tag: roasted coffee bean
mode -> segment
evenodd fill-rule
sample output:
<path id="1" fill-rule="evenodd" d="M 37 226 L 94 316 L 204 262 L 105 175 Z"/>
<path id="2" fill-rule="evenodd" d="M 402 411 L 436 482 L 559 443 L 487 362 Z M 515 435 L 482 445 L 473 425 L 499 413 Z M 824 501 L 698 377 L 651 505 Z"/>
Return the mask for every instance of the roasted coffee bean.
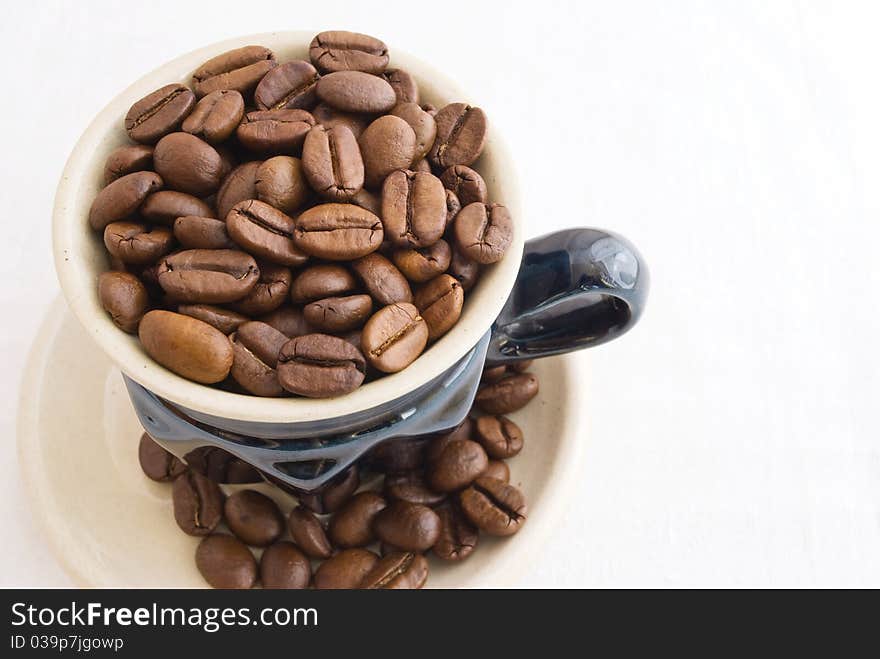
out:
<path id="1" fill-rule="evenodd" d="M 457 323 L 460 316 L 464 302 L 464 294 L 461 284 L 450 275 L 442 274 L 422 286 L 416 293 L 413 301 L 428 326 L 429 334 L 429 341 L 433 341 L 441 337 Z"/>
<path id="2" fill-rule="evenodd" d="M 105 162 L 104 173 L 104 182 L 108 184 L 125 175 L 136 172 L 152 169 L 152 163 L 153 147 L 145 145 L 136 144 L 122 146 L 112 151 Z"/>
<path id="3" fill-rule="evenodd" d="M 430 173 L 416 173 L 409 170 L 397 170 L 388 175 L 382 187 L 382 220 L 386 238 L 398 247 L 429 247 L 442 237 L 446 223 L 446 201 L 444 189 L 439 179 Z"/>
<path id="4" fill-rule="evenodd" d="M 203 304 L 180 304 L 177 309 L 178 313 L 193 317 L 207 323 L 222 332 L 223 334 L 228 335 L 235 331 L 241 325 L 249 321 L 248 317 L 225 308 Z"/>
<path id="5" fill-rule="evenodd" d="M 381 76 L 391 85 L 395 92 L 398 103 L 419 103 L 419 91 L 417 83 L 411 74 L 402 69 L 388 69 Z"/>
<path id="6" fill-rule="evenodd" d="M 485 114 L 480 108 L 461 103 L 452 103 L 439 110 L 434 118 L 437 126 L 437 135 L 429 155 L 432 163 L 438 167 L 446 168 L 456 165 L 469 165 L 479 158 L 486 143 L 488 125 Z"/>
<path id="7" fill-rule="evenodd" d="M 253 467 L 226 451 L 217 447 L 203 446 L 194 449 L 185 454 L 184 458 L 190 469 L 205 476 L 216 483 L 258 483 L 263 481 L 260 475 Z"/>
<path id="8" fill-rule="evenodd" d="M 507 367 L 503 365 L 499 366 L 485 367 L 481 375 L 481 383 L 490 383 L 495 382 L 505 377 L 508 373 Z"/>
<path id="9" fill-rule="evenodd" d="M 262 110 L 293 109 L 300 109 L 311 110 L 317 103 L 315 87 L 319 77 L 315 68 L 308 62 L 301 60 L 293 60 L 277 66 L 269 71 L 260 81 L 255 90 L 254 99 L 258 108 Z"/>
<path id="10" fill-rule="evenodd" d="M 471 259 L 481 264 L 491 264 L 500 260 L 511 243 L 513 236 L 513 223 L 507 207 L 497 204 L 488 205 L 479 202 L 475 202 L 464 207 L 458 214 L 454 223 L 454 234 L 459 248 Z"/>
<path id="11" fill-rule="evenodd" d="M 378 216 L 381 216 L 381 196 L 369 191 L 364 187 L 351 197 L 350 202 L 359 206 Z"/>
<path id="12" fill-rule="evenodd" d="M 490 457 L 497 459 L 508 459 L 518 454 L 522 449 L 524 441 L 522 432 L 518 425 L 511 420 L 501 415 L 493 415 L 478 418 L 475 423 L 476 438 Z"/>
<path id="13" fill-rule="evenodd" d="M 347 332 L 362 326 L 370 316 L 372 309 L 372 298 L 368 295 L 352 295 L 354 296 L 325 298 L 306 305 L 303 310 L 304 316 L 309 325 L 318 331 L 338 334 L 339 333 Z"/>
<path id="14" fill-rule="evenodd" d="M 378 305 L 385 306 L 399 302 L 412 302 L 412 293 L 406 278 L 387 258 L 375 252 L 350 263 L 352 268 L 366 290 Z"/>
<path id="15" fill-rule="evenodd" d="M 416 145 L 416 137 L 414 131 L 406 121 L 393 115 L 386 115 L 378 118 L 367 126 L 358 140 L 364 164 L 366 187 L 373 189 L 380 188 L 385 178 L 395 170 L 408 168 L 414 160 Z"/>
<path id="16" fill-rule="evenodd" d="M 155 143 L 164 136 L 179 129 L 182 121 L 189 115 L 195 104 L 195 96 L 191 90 L 180 84 L 169 84 L 149 94 L 131 106 L 125 118 L 124 125 L 129 136 L 133 141 L 149 144 Z"/>
<path id="17" fill-rule="evenodd" d="M 502 460 L 489 460 L 488 467 L 482 475 L 500 480 L 504 482 L 508 482 L 510 478 L 510 471 L 508 465 Z"/>
<path id="18" fill-rule="evenodd" d="M 384 234 L 381 220 L 371 213 L 353 204 L 328 203 L 313 207 L 300 214 L 295 222 L 295 240 L 298 247 L 303 251 L 315 257 L 331 260 L 352 260 L 373 252 L 381 245 Z"/>
<path id="19" fill-rule="evenodd" d="M 208 94 L 201 99 L 191 113 L 183 122 L 182 127 L 183 131 L 200 137 L 210 144 L 217 144 L 226 140 L 233 134 L 243 116 L 245 107 L 244 99 L 240 93 L 234 90 L 217 90 Z"/>
<path id="20" fill-rule="evenodd" d="M 265 547 L 276 541 L 284 531 L 284 520 L 276 503 L 270 498 L 261 493 L 254 490 L 240 490 L 227 498 L 224 505 L 224 518 L 229 528 L 237 538 L 246 544 L 257 547 Z"/>
<path id="21" fill-rule="evenodd" d="M 291 287 L 291 297 L 293 302 L 302 304 L 329 297 L 337 297 L 353 291 L 358 287 L 354 277 L 344 266 L 332 264 L 322 264 L 309 267 L 301 271 L 294 280 Z"/>
<path id="22" fill-rule="evenodd" d="M 201 65 L 193 74 L 193 87 L 197 96 L 202 97 L 216 90 L 235 90 L 247 97 L 255 88 L 261 79 L 277 64 L 272 51 L 264 47 L 253 45 L 235 49 L 216 56 Z"/>
<path id="23" fill-rule="evenodd" d="M 231 377 L 248 392 L 254 395 L 269 397 L 277 397 L 283 395 L 284 391 L 279 383 L 276 368 L 281 347 L 288 341 L 286 336 L 274 328 L 264 323 L 254 321 L 242 324 L 235 333 L 230 336 L 233 348 L 234 359 L 230 372 Z"/>
<path id="24" fill-rule="evenodd" d="M 169 190 L 161 190 L 148 196 L 141 207 L 140 214 L 144 219 L 156 224 L 160 224 L 172 227 L 177 218 L 185 216 L 195 216 L 213 218 L 215 213 L 210 206 L 197 197 L 181 192 Z"/>
<path id="25" fill-rule="evenodd" d="M 425 454 L 430 441 L 429 437 L 393 439 L 383 442 L 370 453 L 370 466 L 377 471 L 388 474 L 396 474 L 405 473 L 421 468 L 425 463 Z M 357 340 L 357 345 L 360 345 L 360 337 L 353 337 L 352 341 Z"/>
<path id="26" fill-rule="evenodd" d="M 476 442 L 469 440 L 450 441 L 431 465 L 428 472 L 428 481 L 432 489 L 441 492 L 452 492 L 466 487 L 476 478 L 484 472 L 488 465 L 488 458 L 484 449 Z"/>
<path id="27" fill-rule="evenodd" d="M 431 548 L 439 538 L 441 523 L 439 518 L 435 512 L 426 506 L 402 501 L 397 501 L 389 505 L 376 515 L 373 525 L 374 530 L 379 539 L 405 551 L 425 551 Z"/>
<path id="28" fill-rule="evenodd" d="M 239 540 L 233 536 L 222 534 L 214 534 L 203 539 L 196 550 L 196 564 L 199 571 L 208 584 L 214 588 L 221 589 L 249 589 L 255 585 L 257 577 L 257 563 L 251 551 Z"/>
<path id="29" fill-rule="evenodd" d="M 429 465 L 435 462 L 449 443 L 472 438 L 474 433 L 474 421 L 468 416 L 458 427 L 447 433 L 435 437 L 429 445 L 426 454 L 426 459 Z"/>
<path id="30" fill-rule="evenodd" d="M 362 188 L 364 180 L 364 165 L 356 138 L 349 128 L 343 125 L 330 128 L 319 125 L 312 128 L 306 137 L 303 147 L 303 165 L 306 176 L 311 187 L 323 197 L 338 201 L 344 201 L 349 199 Z"/>
<path id="31" fill-rule="evenodd" d="M 145 432 L 141 437 L 138 449 L 138 459 L 143 472 L 150 479 L 159 482 L 171 482 L 186 470 L 186 465 L 175 456 L 163 448 Z"/>
<path id="32" fill-rule="evenodd" d="M 195 249 L 175 253 L 166 257 L 160 262 L 158 270 L 158 280 L 161 287 L 180 302 L 191 303 L 222 304 L 241 299 L 253 289 L 259 279 L 260 273 L 255 260 L 247 253 L 235 250 L 207 250 Z"/>
<path id="33" fill-rule="evenodd" d="M 472 523 L 482 531 L 492 536 L 509 536 L 517 532 L 526 521 L 527 507 L 525 498 L 521 491 L 505 482 L 489 477 L 482 476 L 476 479 L 471 486 L 460 493 L 459 498 L 463 512 Z"/>
<path id="34" fill-rule="evenodd" d="M 395 373 L 405 368 L 421 354 L 428 340 L 428 326 L 419 314 L 416 307 L 408 303 L 394 303 L 379 310 L 367 321 L 362 334 L 362 345 L 366 358 L 373 367 L 385 373 Z"/>
<path id="35" fill-rule="evenodd" d="M 415 470 L 405 473 L 386 476 L 384 482 L 384 495 L 391 500 L 400 501 L 432 507 L 441 504 L 446 498 L 446 494 L 435 492 L 429 488 L 420 470 Z"/>
<path id="36" fill-rule="evenodd" d="M 289 268 L 266 262 L 258 263 L 260 274 L 258 282 L 246 296 L 232 304 L 235 310 L 250 316 L 257 316 L 269 313 L 281 306 L 287 300 L 292 280 L 292 275 Z"/>
<path id="37" fill-rule="evenodd" d="M 217 215 L 224 220 L 235 205 L 249 199 L 257 199 L 256 182 L 257 174 L 261 161 L 251 161 L 238 166 L 225 178 L 216 196 Z"/>
<path id="38" fill-rule="evenodd" d="M 429 161 L 424 158 L 416 161 L 411 167 L 412 171 L 416 172 L 433 173 Z"/>
<path id="39" fill-rule="evenodd" d="M 224 171 L 224 165 L 220 156 L 216 149 L 199 138 L 184 132 L 176 132 L 165 136 L 155 145 L 153 160 L 156 171 L 162 178 L 168 188 L 201 197 L 213 194 L 219 187 Z"/>
<path id="40" fill-rule="evenodd" d="M 277 329 L 290 338 L 314 332 L 305 320 L 303 315 L 301 309 L 286 306 L 282 306 L 274 311 L 259 317 L 258 320 L 267 324 Z"/>
<path id="41" fill-rule="evenodd" d="M 171 250 L 174 242 L 174 237 L 171 231 L 165 227 L 152 227 L 142 224 L 127 222 L 114 222 L 105 227 L 103 238 L 105 246 L 110 254 L 127 264 L 138 265 L 147 265 L 155 262 Z"/>
<path id="42" fill-rule="evenodd" d="M 221 162 L 221 173 L 220 177 L 221 183 L 226 177 L 240 162 L 239 154 L 240 150 L 236 147 L 234 150 L 230 142 L 220 143 L 214 146 L 220 156 Z"/>
<path id="43" fill-rule="evenodd" d="M 226 218 L 227 230 L 230 236 L 235 242 L 249 253 L 277 264 L 296 267 L 305 263 L 308 257 L 298 247 L 293 238 L 295 225 L 293 220 L 284 213 L 266 203 L 256 200 L 246 200 L 235 205 Z"/>
<path id="44" fill-rule="evenodd" d="M 229 238 L 224 221 L 209 217 L 188 215 L 179 217 L 174 221 L 173 230 L 174 236 L 184 249 L 228 249 L 236 247 L 235 243 Z"/>
<path id="45" fill-rule="evenodd" d="M 446 169 L 441 175 L 440 179 L 446 189 L 454 192 L 461 205 L 466 206 L 475 202 L 486 203 L 488 194 L 486 184 L 481 175 L 473 169 L 464 165 L 456 165 Z"/>
<path id="46" fill-rule="evenodd" d="M 149 305 L 149 295 L 143 283 L 134 275 L 126 272 L 109 271 L 100 274 L 98 280 L 98 296 L 103 309 L 109 314 L 114 324 L 125 332 L 133 334 L 137 332 L 138 326 Z"/>
<path id="47" fill-rule="evenodd" d="M 317 569 L 314 576 L 314 586 L 318 589 L 356 589 L 379 561 L 379 557 L 371 551 L 359 548 L 344 550 L 324 561 Z"/>
<path id="48" fill-rule="evenodd" d="M 438 540 L 433 547 L 434 554 L 443 560 L 450 561 L 457 561 L 465 559 L 473 552 L 477 545 L 479 535 L 478 531 L 460 511 L 453 505 L 444 505 L 435 510 L 440 519 L 441 528 Z"/>
<path id="49" fill-rule="evenodd" d="M 364 34 L 346 31 L 324 31 L 315 36 L 309 47 L 309 56 L 312 63 L 324 74 L 339 71 L 362 71 L 367 73 L 378 74 L 384 71 L 387 66 L 389 59 L 387 46 L 380 40 Z"/>
<path id="50" fill-rule="evenodd" d="M 448 243 L 441 239 L 429 247 L 421 248 L 407 248 L 395 250 L 392 255 L 393 262 L 404 276 L 410 281 L 416 283 L 424 283 L 446 272 L 450 264 L 452 253 Z"/>
<path id="51" fill-rule="evenodd" d="M 272 154 L 285 154 L 301 150 L 306 134 L 316 122 L 311 114 L 304 110 L 294 109 L 282 109 L 280 110 L 264 110 L 248 112 L 236 132 L 239 142 L 246 148 L 259 153 Z"/>
<path id="52" fill-rule="evenodd" d="M 344 112 L 324 103 L 319 103 L 312 112 L 316 125 L 322 125 L 328 129 L 334 128 L 338 126 L 346 126 L 353 134 L 357 140 L 370 122 L 370 115 L 366 115 Z"/>
<path id="53" fill-rule="evenodd" d="M 437 107 L 430 103 L 422 103 L 420 107 L 429 114 L 433 117 L 435 117 L 437 113 L 438 109 Z"/>
<path id="54" fill-rule="evenodd" d="M 513 372 L 519 373 L 523 373 L 527 371 L 533 364 L 533 360 L 529 359 L 530 360 L 523 360 L 511 363 L 508 368 Z"/>
<path id="55" fill-rule="evenodd" d="M 480 265 L 471 259 L 461 250 L 456 246 L 452 246 L 452 257 L 447 272 L 462 284 L 462 289 L 466 292 L 470 291 L 474 286 L 479 278 L 480 272 Z"/>
<path id="56" fill-rule="evenodd" d="M 399 102 L 391 111 L 392 115 L 397 116 L 405 120 L 412 128 L 416 137 L 416 141 L 413 159 L 419 161 L 425 159 L 435 141 L 437 130 L 436 122 L 432 116 L 423 110 L 414 102 Z"/>
<path id="57" fill-rule="evenodd" d="M 288 528 L 292 538 L 298 547 L 310 557 L 318 559 L 327 559 L 333 554 L 333 547 L 328 539 L 324 528 L 320 520 L 310 511 L 302 506 L 298 506 L 292 510 L 288 518 Z"/>
<path id="58" fill-rule="evenodd" d="M 307 558 L 293 543 L 282 541 L 271 545 L 263 552 L 260 561 L 260 578 L 262 587 L 266 589 L 303 589 L 308 588 L 311 578 L 311 565 Z"/>
<path id="59" fill-rule="evenodd" d="M 385 113 L 391 110 L 397 102 L 395 91 L 387 81 L 382 78 L 363 72 L 350 70 L 329 73 L 320 78 L 316 86 L 316 91 L 319 99 L 340 111 L 373 114 Z"/>
<path id="60" fill-rule="evenodd" d="M 536 396 L 539 390 L 538 380 L 535 376 L 529 373 L 511 374 L 496 382 L 483 387 L 476 393 L 475 404 L 488 414 L 507 414 L 517 411 L 523 407 Z"/>
<path id="61" fill-rule="evenodd" d="M 364 577 L 359 586 L 364 589 L 419 589 L 423 587 L 428 578 L 428 563 L 422 554 L 408 552 L 394 552 L 388 554 L 379 560 L 376 564 Z"/>
<path id="62" fill-rule="evenodd" d="M 302 161 L 298 158 L 287 156 L 275 156 L 264 161 L 257 170 L 255 181 L 255 187 L 258 200 L 266 203 L 287 214 L 291 214 L 300 209 L 308 200 L 310 193 L 303 170 Z"/>
<path id="63" fill-rule="evenodd" d="M 455 193 L 447 189 L 445 193 L 446 201 L 446 231 L 452 225 L 454 220 L 461 208 L 461 203 L 457 196 Z"/>
<path id="64" fill-rule="evenodd" d="M 319 491 L 314 493 L 299 495 L 300 505 L 318 514 L 332 513 L 339 509 L 354 493 L 360 485 L 359 473 L 357 467 L 351 467 L 336 477 Z"/>
<path id="65" fill-rule="evenodd" d="M 162 310 L 153 310 L 144 315 L 138 327 L 139 338 L 147 353 L 156 361 L 177 374 L 194 381 L 206 384 L 220 382 L 226 378 L 232 365 L 233 355 L 232 347 L 227 337 L 218 330 L 205 322 L 189 316 Z"/>
<path id="66" fill-rule="evenodd" d="M 89 221 L 91 228 L 102 232 L 109 223 L 127 219 L 134 214 L 149 195 L 162 187 L 163 181 L 159 175 L 153 172 L 141 171 L 125 175 L 110 183 L 99 192 L 94 199 L 89 212 Z"/>
<path id="67" fill-rule="evenodd" d="M 375 541 L 375 535 L 373 531 L 373 523 L 377 516 L 386 506 L 385 498 L 374 492 L 366 491 L 354 495 L 332 516 L 328 528 L 330 538 L 335 545 L 342 548 L 363 547 Z"/>
<path id="68" fill-rule="evenodd" d="M 291 339 L 281 350 L 277 370 L 280 383 L 287 390 L 298 395 L 314 398 L 336 397 L 352 391 L 361 385 L 365 376 L 366 366 L 363 354 L 356 348 L 342 339 L 324 334 L 311 334 Z"/>
<path id="69" fill-rule="evenodd" d="M 189 535 L 202 536 L 210 534 L 222 520 L 224 503 L 222 493 L 216 483 L 201 474 L 188 469 L 174 480 L 172 488 L 172 499 L 174 516 L 179 528 Z"/>

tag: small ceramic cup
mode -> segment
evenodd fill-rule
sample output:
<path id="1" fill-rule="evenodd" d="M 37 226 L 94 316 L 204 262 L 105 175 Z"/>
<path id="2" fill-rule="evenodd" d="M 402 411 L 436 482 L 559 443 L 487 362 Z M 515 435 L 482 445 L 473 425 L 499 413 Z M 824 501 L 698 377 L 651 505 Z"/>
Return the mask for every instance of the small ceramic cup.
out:
<path id="1" fill-rule="evenodd" d="M 244 461 L 270 480 L 298 492 L 313 492 L 340 476 L 364 456 L 384 443 L 446 431 L 460 424 L 470 409 L 484 365 L 536 358 L 593 346 L 621 335 L 639 320 L 648 290 L 648 272 L 636 249 L 620 236 L 594 229 L 571 229 L 524 243 L 519 194 L 513 162 L 501 140 L 491 129 L 485 149 L 475 167 L 484 175 L 491 200 L 507 205 L 514 219 L 514 240 L 502 261 L 484 269 L 476 286 L 467 294 L 461 320 L 405 370 L 368 383 L 348 395 L 333 399 L 261 398 L 215 389 L 181 378 L 150 359 L 136 337 L 121 332 L 101 308 L 96 289 L 97 276 L 109 267 L 101 237 L 90 229 L 87 219 L 90 203 L 102 185 L 104 161 L 112 149 L 127 142 L 122 120 L 131 104 L 151 91 L 172 82 L 190 83 L 192 72 L 204 61 L 229 49 L 256 43 L 273 49 L 278 60 L 307 59 L 311 32 L 280 32 L 230 39 L 181 56 L 141 78 L 109 103 L 92 122 L 73 149 L 57 189 L 53 220 L 53 236 L 56 267 L 65 297 L 78 320 L 123 373 L 134 407 L 144 428 L 168 450 L 191 463 L 206 464 L 206 452 Z M 418 80 L 423 100 L 439 107 L 458 100 L 477 101 L 459 91 L 442 73 L 393 47 L 390 67 L 405 68 Z"/>

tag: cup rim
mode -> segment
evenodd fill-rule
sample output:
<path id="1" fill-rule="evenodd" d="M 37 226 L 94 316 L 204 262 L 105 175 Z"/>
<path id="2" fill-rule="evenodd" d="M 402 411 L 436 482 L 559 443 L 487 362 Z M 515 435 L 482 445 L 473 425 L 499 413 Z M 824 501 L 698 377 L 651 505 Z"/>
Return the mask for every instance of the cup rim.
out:
<path id="1" fill-rule="evenodd" d="M 289 51 L 298 50 L 300 58 L 316 31 L 284 31 L 240 36 L 210 44 L 169 61 L 138 79 L 114 98 L 95 117 L 72 149 L 57 187 L 53 215 L 53 248 L 56 270 L 64 296 L 79 322 L 124 373 L 157 395 L 173 403 L 209 415 L 245 421 L 288 423 L 320 420 L 360 412 L 383 405 L 436 378 L 462 358 L 491 327 L 508 298 L 519 269 L 524 244 L 523 227 L 516 174 L 509 152 L 491 124 L 482 160 L 490 155 L 502 175 L 486 176 L 491 189 L 499 178 L 504 179 L 503 203 L 510 209 L 514 225 L 513 241 L 503 259 L 485 269 L 467 301 L 458 323 L 405 370 L 367 383 L 350 393 L 333 399 L 267 398 L 230 392 L 190 381 L 168 370 L 146 354 L 136 337 L 119 330 L 101 306 L 97 294 L 96 271 L 81 257 L 96 238 L 86 218 L 107 153 L 126 139 L 121 120 L 133 103 L 158 87 L 179 80 L 189 82 L 192 71 L 209 58 L 230 49 L 252 44 L 264 45 L 275 51 L 280 62 L 294 57 Z M 447 76 L 407 53 L 390 47 L 391 67 L 403 67 L 419 81 L 420 88 L 444 103 L 469 98 Z"/>

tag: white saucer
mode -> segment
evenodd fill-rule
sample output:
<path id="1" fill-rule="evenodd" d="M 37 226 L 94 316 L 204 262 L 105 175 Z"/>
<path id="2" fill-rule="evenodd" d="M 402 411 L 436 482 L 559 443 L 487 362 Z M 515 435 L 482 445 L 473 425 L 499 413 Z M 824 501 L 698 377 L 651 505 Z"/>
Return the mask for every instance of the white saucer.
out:
<path id="1" fill-rule="evenodd" d="M 129 401 L 120 373 L 93 343 L 59 297 L 45 320 L 32 348 L 22 388 L 18 420 L 19 458 L 33 511 L 58 561 L 77 584 L 87 587 L 205 587 L 205 583 L 194 566 L 194 551 L 199 540 L 181 533 L 173 520 L 169 485 L 152 482 L 141 473 L 137 458 L 137 443 L 142 432 Z M 583 404 L 587 370 L 584 353 L 538 361 L 532 370 L 540 379 L 540 395 L 524 410 L 511 416 L 523 429 L 526 439 L 524 451 L 510 462 L 512 483 L 522 488 L 529 502 L 528 522 L 516 536 L 498 540 L 481 536 L 477 550 L 463 562 L 451 565 L 432 558 L 429 587 L 512 587 L 544 541 L 564 507 L 578 504 L 566 498 L 581 468 L 581 456 L 588 437 Z M 286 513 L 294 501 L 269 486 L 253 486 L 276 496 Z"/>

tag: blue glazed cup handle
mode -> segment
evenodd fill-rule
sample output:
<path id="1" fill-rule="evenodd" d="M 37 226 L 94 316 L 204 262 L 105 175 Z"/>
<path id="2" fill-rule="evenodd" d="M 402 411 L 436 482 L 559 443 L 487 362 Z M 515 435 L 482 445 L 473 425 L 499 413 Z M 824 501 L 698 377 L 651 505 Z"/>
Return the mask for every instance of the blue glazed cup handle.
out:
<path id="1" fill-rule="evenodd" d="M 649 286 L 649 273 L 642 258 L 634 246 L 621 236 L 597 229 L 579 228 L 549 234 L 526 243 L 519 273 L 510 296 L 494 325 L 486 362 L 495 365 L 560 354 L 594 346 L 617 338 L 634 326 L 643 312 Z"/>

